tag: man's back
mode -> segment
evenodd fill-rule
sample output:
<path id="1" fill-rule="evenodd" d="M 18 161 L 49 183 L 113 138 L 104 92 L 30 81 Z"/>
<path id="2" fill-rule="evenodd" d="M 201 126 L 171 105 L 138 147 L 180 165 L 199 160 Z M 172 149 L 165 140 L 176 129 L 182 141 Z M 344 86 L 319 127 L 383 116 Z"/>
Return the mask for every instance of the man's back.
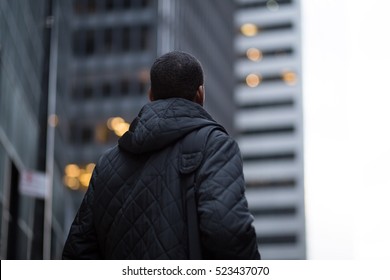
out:
<path id="1" fill-rule="evenodd" d="M 203 70 L 199 61 L 190 54 L 174 50 L 156 59 L 151 68 L 150 75 L 151 86 L 148 94 L 151 102 L 143 107 L 129 129 L 119 140 L 119 145 L 103 155 L 96 166 L 87 192 L 70 230 L 63 252 L 63 258 L 114 259 L 187 259 L 190 255 L 189 249 L 186 208 L 183 197 L 187 187 L 180 173 L 181 145 L 182 139 L 197 134 L 193 132 L 209 126 L 220 127 L 203 108 L 205 93 Z M 241 155 L 237 145 L 222 129 L 214 131 L 202 141 L 206 143 L 202 152 L 202 161 L 196 172 L 195 194 L 202 258 L 219 259 L 259 259 L 256 237 L 244 192 L 245 186 L 243 175 Z"/>
<path id="2" fill-rule="evenodd" d="M 91 221 L 74 223 L 71 230 L 77 233 L 85 231 L 91 234 L 89 240 L 95 240 L 96 249 L 87 241 L 85 247 L 76 235 L 71 234 L 64 251 L 64 258 L 82 258 L 85 251 L 90 259 L 92 251 L 96 254 L 94 258 L 123 259 L 188 259 L 188 236 L 185 211 L 182 196 L 183 188 L 180 184 L 179 159 L 181 154 L 180 142 L 188 133 L 206 126 L 218 126 L 201 106 L 185 99 L 174 98 L 153 102 L 144 107 L 128 132 L 120 140 L 118 145 L 103 156 L 96 167 L 84 204 L 85 212 L 91 212 Z M 203 258 L 232 259 L 248 259 L 259 258 L 257 250 L 256 237 L 252 224 L 253 220 L 248 211 L 244 193 L 241 159 L 237 145 L 227 134 L 219 130 L 212 133 L 207 141 L 203 161 L 198 171 L 196 189 Z"/>
<path id="3" fill-rule="evenodd" d="M 103 168 L 98 167 L 95 183 L 95 201 L 93 209 L 100 252 L 105 258 L 114 259 L 185 259 L 187 255 L 186 246 L 187 246 L 185 216 L 180 187 L 178 183 L 177 164 L 178 151 L 173 145 L 155 153 L 135 155 L 127 152 L 119 146 L 110 151 L 102 161 Z"/>

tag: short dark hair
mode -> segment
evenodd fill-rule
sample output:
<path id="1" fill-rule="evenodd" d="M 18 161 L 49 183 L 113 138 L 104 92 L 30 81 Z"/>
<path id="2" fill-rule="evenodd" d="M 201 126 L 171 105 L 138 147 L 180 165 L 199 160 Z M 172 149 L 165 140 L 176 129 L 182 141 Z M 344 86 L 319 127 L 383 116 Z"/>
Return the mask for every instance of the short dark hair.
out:
<path id="1" fill-rule="evenodd" d="M 202 67 L 199 61 L 193 55 L 179 51 L 173 51 L 168 53 L 167 53 L 156 59 L 151 68 L 150 74 L 151 84 L 151 89 L 155 100 L 176 97 L 184 98 L 190 100 L 194 100 L 198 87 L 204 84 L 204 79 Z"/>

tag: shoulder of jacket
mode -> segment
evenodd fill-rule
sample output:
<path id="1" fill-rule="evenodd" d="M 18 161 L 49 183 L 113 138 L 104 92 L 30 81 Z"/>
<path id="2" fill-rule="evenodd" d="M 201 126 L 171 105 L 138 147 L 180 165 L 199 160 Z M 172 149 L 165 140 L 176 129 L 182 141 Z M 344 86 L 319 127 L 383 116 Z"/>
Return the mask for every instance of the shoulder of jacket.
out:
<path id="1" fill-rule="evenodd" d="M 224 142 L 230 142 L 234 143 L 236 142 L 226 131 L 219 129 L 214 129 L 216 130 L 212 130 L 209 134 L 207 138 L 207 146 L 212 145 L 215 143 Z"/>
<path id="2" fill-rule="evenodd" d="M 98 160 L 96 164 L 96 167 L 102 168 L 104 166 L 109 162 L 113 161 L 117 156 L 120 151 L 120 150 L 117 144 L 102 153 Z"/>

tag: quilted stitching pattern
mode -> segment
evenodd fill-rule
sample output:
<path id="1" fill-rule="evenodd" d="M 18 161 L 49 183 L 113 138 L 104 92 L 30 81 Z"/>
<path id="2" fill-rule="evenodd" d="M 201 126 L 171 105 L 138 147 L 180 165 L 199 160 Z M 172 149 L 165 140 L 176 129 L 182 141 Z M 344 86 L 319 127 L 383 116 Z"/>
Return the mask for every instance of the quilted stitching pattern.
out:
<path id="1" fill-rule="evenodd" d="M 128 132 L 119 140 L 119 146 L 115 147 L 103 155 L 96 167 L 89 189 L 72 227 L 64 249 L 64 258 L 150 259 L 187 259 L 187 234 L 186 221 L 179 175 L 179 160 L 181 156 L 178 142 L 185 135 L 195 129 L 215 123 L 203 108 L 192 102 L 181 99 L 170 99 L 150 103 L 144 107 Z M 216 258 L 220 259 L 233 258 L 248 259 L 259 258 L 255 233 L 252 225 L 253 219 L 248 210 L 244 192 L 244 182 L 242 174 L 242 162 L 237 144 L 224 132 L 215 131 L 209 137 L 204 154 L 202 165 L 198 172 L 197 189 L 198 209 L 201 239 L 205 258 Z"/>
<path id="2" fill-rule="evenodd" d="M 253 217 L 249 214 L 247 202 L 244 193 L 244 179 L 242 173 L 242 163 L 241 158 L 237 144 L 232 139 L 221 133 L 217 132 L 208 148 L 205 156 L 207 159 L 199 172 L 200 176 L 201 184 L 198 190 L 199 202 L 198 209 L 200 220 L 200 228 L 202 235 L 202 242 L 212 258 L 223 259 L 256 259 L 260 257 L 258 253 L 254 230 L 252 225 L 253 221 Z"/>
<path id="3" fill-rule="evenodd" d="M 186 229 L 184 225 L 184 220 L 177 166 L 178 154 L 169 149 L 164 150 L 152 156 L 146 160 L 137 161 L 127 154 L 122 153 L 117 149 L 113 155 L 109 155 L 108 162 L 100 173 L 105 174 L 97 178 L 96 201 L 94 211 L 99 218 L 94 221 L 98 235 L 102 237 L 99 241 L 104 245 L 104 255 L 111 258 L 130 259 L 161 259 L 172 258 L 178 255 L 185 259 L 186 253 Z M 110 186 L 101 188 L 99 186 Z"/>

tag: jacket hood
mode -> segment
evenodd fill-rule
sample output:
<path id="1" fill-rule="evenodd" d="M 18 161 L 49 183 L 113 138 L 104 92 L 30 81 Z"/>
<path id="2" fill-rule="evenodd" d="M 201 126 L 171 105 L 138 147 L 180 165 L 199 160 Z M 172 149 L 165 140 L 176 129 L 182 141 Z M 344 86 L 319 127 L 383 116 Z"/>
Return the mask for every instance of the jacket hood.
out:
<path id="1" fill-rule="evenodd" d="M 169 145 L 174 143 L 187 134 L 194 130 L 208 125 L 221 126 L 215 122 L 209 114 L 201 106 L 194 102 L 180 98 L 167 99 L 154 101 L 147 104 L 141 109 L 137 117 L 133 121 L 129 130 L 119 140 L 119 147 L 133 154 L 140 154 L 147 153 L 159 150 Z"/>

